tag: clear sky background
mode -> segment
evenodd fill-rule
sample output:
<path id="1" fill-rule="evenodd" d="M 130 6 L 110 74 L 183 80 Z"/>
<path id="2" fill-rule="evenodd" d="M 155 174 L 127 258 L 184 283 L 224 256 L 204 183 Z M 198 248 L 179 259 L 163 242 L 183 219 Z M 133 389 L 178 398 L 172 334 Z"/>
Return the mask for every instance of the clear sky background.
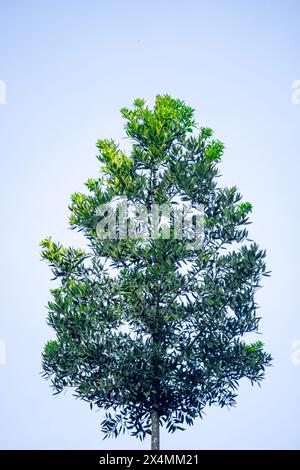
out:
<path id="1" fill-rule="evenodd" d="M 99 426 L 103 412 L 90 411 L 88 405 L 72 397 L 71 392 L 53 397 L 48 383 L 41 378 L 41 353 L 44 343 L 54 335 L 45 323 L 51 276 L 48 266 L 40 261 L 38 241 L 50 234 L 65 244 L 82 245 L 82 236 L 68 230 L 68 206 L 71 192 L 84 190 L 83 183 L 98 172 L 95 143 L 98 138 L 114 138 L 127 148 L 119 108 L 130 105 L 135 97 L 142 97 L 153 103 L 156 94 L 169 93 L 196 108 L 198 123 L 215 129 L 215 136 L 225 142 L 226 149 L 222 165 L 222 184 L 236 184 L 242 193 L 254 206 L 250 235 L 268 252 L 268 266 L 273 275 L 259 292 L 262 338 L 275 360 L 260 388 L 245 381 L 241 383 L 237 407 L 229 411 L 215 407 L 208 409 L 206 417 L 187 430 L 172 435 L 162 432 L 162 449 L 300 449 L 300 353 L 291 346 L 300 336 L 299 293 L 299 205 L 300 105 L 292 104 L 292 82 L 300 78 L 300 1 L 193 0 L 61 1 L 0 0 L 0 79 L 6 83 L 6 104 L 0 104 L 1 222 L 1 267 L 0 338 L 6 345 L 6 364 L 0 365 L 0 449 L 62 449 L 149 448 L 149 440 L 142 442 L 126 435 L 115 440 L 103 441 Z"/>

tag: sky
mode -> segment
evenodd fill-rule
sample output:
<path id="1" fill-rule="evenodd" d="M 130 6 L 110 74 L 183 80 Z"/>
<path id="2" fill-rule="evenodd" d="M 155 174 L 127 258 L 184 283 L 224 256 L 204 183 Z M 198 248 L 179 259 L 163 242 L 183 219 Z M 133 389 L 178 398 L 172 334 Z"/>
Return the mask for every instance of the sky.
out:
<path id="1" fill-rule="evenodd" d="M 262 341 L 274 359 L 260 388 L 242 380 L 236 407 L 230 410 L 213 407 L 206 410 L 206 416 L 186 431 L 171 435 L 162 430 L 161 443 L 162 449 L 300 449 L 300 321 L 298 295 L 300 271 L 298 244 L 300 224 L 299 212 L 300 96 L 297 90 L 300 78 L 299 1 L 192 0 L 60 1 L 0 0 L 0 122 L 1 208 L 0 399 L 0 449 L 149 449 L 149 439 L 141 442 L 127 435 L 114 440 L 101 440 L 100 423 L 104 413 L 91 411 L 86 403 L 73 399 L 71 391 L 54 397 L 48 382 L 41 377 L 41 353 L 44 343 L 54 335 L 46 323 L 51 274 L 47 265 L 40 261 L 39 241 L 49 235 L 67 245 L 83 246 L 82 236 L 68 229 L 68 206 L 72 192 L 82 191 L 86 180 L 99 174 L 95 144 L 98 138 L 112 138 L 128 149 L 119 109 L 130 105 L 137 96 L 152 104 L 157 94 L 168 93 L 194 107 L 199 125 L 214 128 L 215 137 L 223 141 L 226 147 L 221 168 L 221 185 L 236 185 L 247 200 L 254 204 L 250 236 L 267 250 L 268 268 L 273 271 L 256 297 L 260 307 Z"/>

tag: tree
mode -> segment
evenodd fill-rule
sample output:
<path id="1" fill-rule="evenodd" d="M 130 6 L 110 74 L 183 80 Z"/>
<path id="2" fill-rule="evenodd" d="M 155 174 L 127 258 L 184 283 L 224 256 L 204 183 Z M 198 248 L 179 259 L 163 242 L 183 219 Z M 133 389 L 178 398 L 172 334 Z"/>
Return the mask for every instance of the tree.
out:
<path id="1" fill-rule="evenodd" d="M 97 145 L 101 172 L 99 178 L 87 180 L 88 194 L 73 193 L 70 208 L 70 227 L 82 231 L 88 242 L 88 250 L 66 248 L 49 238 L 42 241 L 42 257 L 49 262 L 55 278 L 60 280 L 59 286 L 51 291 L 53 299 L 48 305 L 48 323 L 56 331 L 56 339 L 48 342 L 43 353 L 43 372 L 45 377 L 51 379 L 55 394 L 70 386 L 77 397 L 107 411 L 101 427 L 105 437 L 116 436 L 126 431 L 142 440 L 149 433 L 152 437 L 152 449 L 159 449 L 159 428 L 164 425 L 170 433 L 193 424 L 196 417 L 202 417 L 205 406 L 216 404 L 229 407 L 235 405 L 239 380 L 245 377 L 253 383 L 261 381 L 272 357 L 263 350 L 263 342 L 245 343 L 244 335 L 258 330 L 259 319 L 254 297 L 262 276 L 267 276 L 264 251 L 248 239 L 247 226 L 252 205 L 243 201 L 236 187 L 222 188 L 217 185 L 218 167 L 224 147 L 220 141 L 212 139 L 212 129 L 195 125 L 194 110 L 183 102 L 167 95 L 156 97 L 154 109 L 150 109 L 142 99 L 135 99 L 133 109 L 122 108 L 126 133 L 133 145 L 128 155 L 111 140 L 98 140 Z M 202 208 L 201 244 L 193 243 L 199 234 L 199 218 L 194 212 Z M 177 224 L 179 214 L 184 219 L 184 213 L 189 215 L 187 227 Z M 170 219 L 167 225 L 162 219 L 166 205 L 170 208 Z M 125 200 L 132 207 L 126 213 L 122 208 Z"/>

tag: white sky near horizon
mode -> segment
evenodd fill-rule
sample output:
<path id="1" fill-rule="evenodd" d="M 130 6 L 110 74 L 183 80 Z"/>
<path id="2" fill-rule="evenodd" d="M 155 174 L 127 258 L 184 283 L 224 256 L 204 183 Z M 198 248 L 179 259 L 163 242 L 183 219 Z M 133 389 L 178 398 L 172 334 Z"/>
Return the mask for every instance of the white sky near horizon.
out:
<path id="1" fill-rule="evenodd" d="M 223 141 L 226 147 L 221 168 L 223 185 L 237 185 L 243 196 L 253 204 L 252 224 L 249 228 L 251 237 L 267 250 L 268 268 L 273 271 L 256 297 L 260 307 L 262 340 L 274 359 L 260 388 L 242 380 L 236 407 L 230 410 L 213 407 L 206 410 L 206 416 L 186 431 L 172 435 L 162 431 L 162 449 L 300 449 L 300 321 L 298 298 L 300 267 L 297 245 L 300 227 L 299 206 L 300 105 L 292 102 L 292 83 L 300 78 L 300 3 L 296 1 L 246 0 L 126 1 L 66 1 L 0 0 L 0 78 L 6 89 L 6 104 L 0 96 L 1 232 L 1 252 L 0 363 L 0 449 L 149 449 L 149 439 L 141 442 L 127 435 L 103 442 L 99 427 L 103 412 L 90 411 L 89 406 L 66 393 L 54 398 L 48 382 L 41 377 L 41 353 L 44 343 L 54 335 L 46 324 L 46 303 L 50 299 L 51 273 L 46 263 L 40 261 L 39 241 L 49 235 L 66 245 L 83 246 L 83 236 L 68 229 L 68 206 L 72 192 L 83 191 L 86 179 L 97 177 L 99 165 L 95 156 L 97 138 L 112 138 L 128 149 L 119 109 L 130 105 L 137 96 L 152 104 L 157 94 L 168 93 L 194 107 L 199 125 L 213 128 L 215 137 Z"/>

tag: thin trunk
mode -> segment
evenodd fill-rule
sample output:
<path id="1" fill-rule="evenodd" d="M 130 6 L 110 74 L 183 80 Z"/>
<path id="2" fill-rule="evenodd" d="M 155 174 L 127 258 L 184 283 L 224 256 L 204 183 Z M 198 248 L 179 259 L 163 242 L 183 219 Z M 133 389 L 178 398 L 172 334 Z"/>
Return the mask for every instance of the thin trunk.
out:
<path id="1" fill-rule="evenodd" d="M 152 425 L 151 438 L 151 450 L 159 450 L 160 448 L 160 436 L 159 431 L 160 433 L 159 424 L 159 416 L 157 411 L 153 410 L 152 409 L 151 416 Z"/>

